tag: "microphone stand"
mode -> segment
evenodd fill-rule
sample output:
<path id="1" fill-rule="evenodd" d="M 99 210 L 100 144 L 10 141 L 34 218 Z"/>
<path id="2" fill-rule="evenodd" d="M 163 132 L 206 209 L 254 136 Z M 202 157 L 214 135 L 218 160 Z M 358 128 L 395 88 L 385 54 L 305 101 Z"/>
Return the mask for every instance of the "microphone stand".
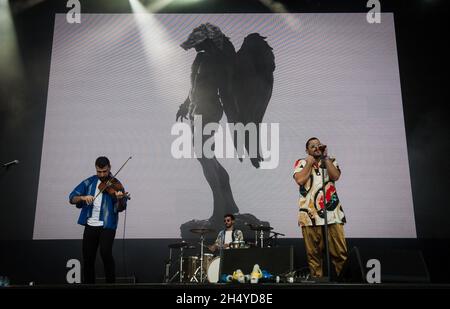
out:
<path id="1" fill-rule="evenodd" d="M 325 181 L 325 174 L 326 166 L 325 162 L 322 158 L 321 160 L 322 182 L 323 201 L 324 205 L 323 213 L 324 215 L 324 230 L 323 228 L 324 233 L 325 253 L 326 258 L 327 276 L 328 277 L 324 277 L 325 282 L 330 282 L 331 275 L 330 258 L 329 248 L 328 237 L 328 229 L 327 208 L 326 198 Z"/>

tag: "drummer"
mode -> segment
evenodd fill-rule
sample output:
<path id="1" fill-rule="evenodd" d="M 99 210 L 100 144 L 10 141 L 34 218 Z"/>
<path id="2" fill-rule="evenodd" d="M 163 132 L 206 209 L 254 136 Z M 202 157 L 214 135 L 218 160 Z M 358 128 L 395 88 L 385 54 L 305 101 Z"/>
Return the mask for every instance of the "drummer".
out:
<path id="1" fill-rule="evenodd" d="M 218 234 L 217 238 L 214 244 L 207 247 L 213 252 L 217 251 L 216 250 L 221 248 L 228 249 L 230 248 L 233 242 L 243 243 L 244 240 L 242 231 L 234 228 L 235 218 L 233 214 L 225 214 L 224 219 L 225 229 L 221 230 Z"/>

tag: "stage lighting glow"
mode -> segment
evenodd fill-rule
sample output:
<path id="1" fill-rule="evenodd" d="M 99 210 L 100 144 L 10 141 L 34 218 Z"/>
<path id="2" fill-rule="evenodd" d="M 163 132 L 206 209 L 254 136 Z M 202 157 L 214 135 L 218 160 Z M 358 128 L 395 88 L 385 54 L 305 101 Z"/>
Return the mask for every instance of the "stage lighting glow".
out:
<path id="1" fill-rule="evenodd" d="M 0 83 L 3 79 L 8 80 L 17 80 L 23 77 L 23 68 L 22 63 L 19 57 L 19 48 L 10 8 L 8 0 L 0 0 L 0 40 L 1 44 L 0 51 L 0 70 L 1 74 L 0 79 Z"/>
<path id="2" fill-rule="evenodd" d="M 1 44 L 0 53 L 0 68 L 5 69 L 11 66 L 11 61 L 10 63 L 12 57 L 16 58 L 15 55 L 17 55 L 18 50 L 17 45 L 17 41 L 16 37 L 10 9 L 8 0 L 0 0 L 0 40 Z M 0 70 L 3 72 L 5 70 Z"/>
<path id="3" fill-rule="evenodd" d="M 282 16 L 286 23 L 290 28 L 291 30 L 298 33 L 301 25 L 300 20 L 295 18 L 290 14 L 288 14 L 289 12 L 282 3 L 272 0 L 259 0 L 261 3 L 267 7 L 274 13 L 283 14 L 280 16 Z"/>
<path id="4" fill-rule="evenodd" d="M 147 4 L 148 1 L 140 2 L 142 1 L 136 0 L 130 0 L 130 4 L 132 7 L 134 13 L 133 4 L 136 9 L 142 8 L 146 9 L 146 11 L 150 12 L 155 13 L 159 11 L 165 7 L 173 2 L 175 0 L 163 0 L 151 1 L 153 2 Z"/>
<path id="5" fill-rule="evenodd" d="M 156 56 L 159 56 L 167 53 L 170 48 L 170 44 L 166 43 L 168 41 L 167 36 L 164 29 L 155 18 L 153 14 L 149 14 L 146 8 L 137 0 L 130 0 L 130 4 L 144 45 L 149 59 L 150 60 Z"/>
<path id="6" fill-rule="evenodd" d="M 138 0 L 130 0 L 130 3 L 135 21 L 140 34 L 141 41 L 144 47 L 148 65 L 151 67 L 153 71 L 166 71 L 168 67 L 175 65 L 183 65 L 182 59 L 178 59 L 177 52 L 182 49 L 177 45 L 173 44 L 164 28 L 155 17 L 155 15 L 150 13 L 146 7 Z M 153 4 L 151 7 L 155 9 L 159 8 L 167 4 L 168 0 L 163 0 Z M 159 82 L 164 83 L 164 80 Z"/>
<path id="7" fill-rule="evenodd" d="M 205 0 L 176 0 L 172 2 L 175 2 L 175 4 L 180 5 L 184 5 L 189 4 L 196 3 L 204 1 Z"/>

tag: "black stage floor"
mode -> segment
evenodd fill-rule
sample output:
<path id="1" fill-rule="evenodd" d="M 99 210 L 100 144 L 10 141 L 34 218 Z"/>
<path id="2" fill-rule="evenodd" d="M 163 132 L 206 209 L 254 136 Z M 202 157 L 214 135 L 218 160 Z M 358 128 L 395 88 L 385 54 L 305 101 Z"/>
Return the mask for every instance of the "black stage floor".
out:
<path id="1" fill-rule="evenodd" d="M 251 284 L 247 283 L 243 284 L 225 283 L 210 284 L 186 283 L 147 283 L 125 284 L 47 284 L 28 286 L 30 285 L 14 285 L 0 288 L 0 290 L 34 290 L 57 289 L 79 290 L 88 289 L 127 289 L 131 290 L 135 289 L 184 290 L 275 290 L 304 289 L 306 290 L 323 289 L 377 290 L 390 289 L 446 289 L 450 290 L 450 284 L 412 283 L 382 283 L 378 284 L 342 283 L 316 283 L 303 282 L 299 283 L 265 283 Z"/>
<path id="2" fill-rule="evenodd" d="M 205 307 L 241 304 L 248 305 L 274 305 L 278 308 L 287 303 L 292 304 L 298 303 L 303 306 L 316 306 L 320 304 L 338 304 L 345 305 L 351 303 L 375 306 L 384 306 L 394 299 L 404 304 L 408 303 L 415 304 L 425 300 L 437 303 L 447 300 L 450 290 L 450 284 L 385 283 L 377 284 L 312 283 L 288 283 L 232 284 L 228 283 L 220 284 L 196 284 L 192 283 L 176 284 L 139 284 L 98 284 L 94 285 L 74 284 L 21 286 L 19 285 L 0 288 L 0 299 L 4 300 L 9 299 L 15 303 L 23 301 L 28 304 L 30 302 L 47 304 L 57 296 L 73 306 L 84 306 L 88 303 L 106 302 L 116 305 L 123 305 L 127 306 L 133 303 L 144 304 L 161 304 L 169 308 L 173 306 L 186 306 Z"/>

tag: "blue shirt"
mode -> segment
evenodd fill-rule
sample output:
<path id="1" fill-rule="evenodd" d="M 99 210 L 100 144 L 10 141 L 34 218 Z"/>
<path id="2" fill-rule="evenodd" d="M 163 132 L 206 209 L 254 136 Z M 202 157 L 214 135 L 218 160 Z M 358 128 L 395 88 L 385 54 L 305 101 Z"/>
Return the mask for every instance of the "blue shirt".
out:
<path id="1" fill-rule="evenodd" d="M 100 210 L 99 221 L 103 221 L 103 228 L 117 230 L 118 220 L 118 213 L 123 210 L 126 209 L 127 199 L 123 197 L 122 202 L 106 193 L 102 195 L 101 206 Z M 99 179 L 98 176 L 94 175 L 81 182 L 69 195 L 69 202 L 76 196 L 84 196 L 88 195 L 95 196 L 96 186 Z M 76 204 L 76 207 L 81 209 L 80 215 L 78 220 L 78 224 L 83 225 L 87 225 L 87 221 L 92 215 L 93 205 L 88 205 L 84 201 Z M 121 208 L 118 207 L 121 202 Z"/>

